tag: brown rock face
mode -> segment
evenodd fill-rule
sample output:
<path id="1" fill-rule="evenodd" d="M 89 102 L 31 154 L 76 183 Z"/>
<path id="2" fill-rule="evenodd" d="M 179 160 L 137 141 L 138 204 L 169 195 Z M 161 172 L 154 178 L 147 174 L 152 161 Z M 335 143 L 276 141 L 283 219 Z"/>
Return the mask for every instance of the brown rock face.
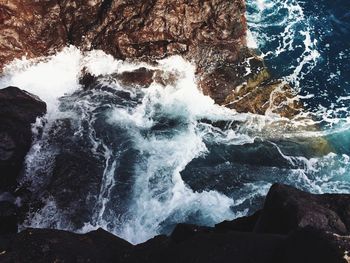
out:
<path id="1" fill-rule="evenodd" d="M 1 44 L 0 49 L 2 65 L 16 57 L 24 55 L 35 56 L 44 55 L 67 44 L 73 44 L 85 50 L 96 49 L 101 49 L 119 58 L 137 58 L 141 57 L 154 58 L 161 58 L 169 55 L 182 54 L 196 60 L 200 64 L 208 65 L 208 60 L 215 61 L 222 59 L 234 62 L 237 58 L 237 53 L 245 43 L 246 26 L 244 14 L 245 10 L 244 0 L 227 1 L 223 0 L 136 0 L 91 0 L 87 1 L 79 0 L 41 0 L 37 1 L 25 0 L 16 0 L 12 1 L 0 0 L 0 30 Z"/>
<path id="2" fill-rule="evenodd" d="M 134 59 L 152 61 L 172 55 L 181 55 L 195 63 L 200 87 L 206 95 L 212 96 L 216 103 L 236 109 L 240 112 L 250 112 L 263 114 L 272 107 L 281 108 L 273 111 L 289 118 L 299 112 L 298 103 L 289 103 L 292 94 L 290 87 L 285 86 L 286 94 L 281 93 L 271 102 L 266 101 L 276 90 L 276 82 L 271 82 L 265 66 L 246 46 L 245 0 L 239 0 L 112 0 L 0 0 L 0 69 L 11 60 L 24 56 L 35 57 L 51 54 L 69 44 L 77 46 L 83 50 L 101 49 L 119 59 Z M 136 72 L 137 77 L 148 77 L 140 72 Z M 251 69 L 251 73 L 247 72 L 246 67 Z"/>
<path id="3" fill-rule="evenodd" d="M 64 25 L 60 17 L 61 16 L 60 7 L 56 1 L 42 1 L 0 0 L 0 69 L 6 63 L 12 60 L 23 56 L 34 57 L 46 55 L 64 46 L 67 40 L 67 36 Z"/>

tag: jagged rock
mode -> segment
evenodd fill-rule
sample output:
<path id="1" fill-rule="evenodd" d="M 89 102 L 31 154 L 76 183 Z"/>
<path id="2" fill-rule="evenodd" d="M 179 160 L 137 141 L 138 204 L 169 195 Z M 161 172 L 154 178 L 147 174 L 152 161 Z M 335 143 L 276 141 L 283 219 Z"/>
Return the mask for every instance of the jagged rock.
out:
<path id="1" fill-rule="evenodd" d="M 125 71 L 120 73 L 116 73 L 109 75 L 105 75 L 95 76 L 89 73 L 85 72 L 81 78 L 80 78 L 79 82 L 85 90 L 100 88 L 104 86 L 104 81 L 116 82 L 120 84 L 125 88 L 148 88 L 153 83 L 155 83 L 163 86 L 172 85 L 178 80 L 178 76 L 176 72 L 167 72 L 157 69 L 150 69 L 142 67 L 131 71 Z"/>
<path id="2" fill-rule="evenodd" d="M 276 83 L 261 84 L 270 78 L 263 61 L 246 47 L 246 33 L 245 2 L 241 0 L 228 1 L 222 0 L 189 1 L 185 0 L 151 0 L 133 1 L 113 0 L 75 1 L 42 0 L 34 2 L 29 0 L 1 1 L 0 2 L 0 69 L 8 62 L 21 56 L 36 57 L 50 54 L 61 49 L 68 44 L 76 45 L 83 50 L 101 49 L 119 59 L 134 59 L 152 61 L 172 55 L 181 55 L 195 63 L 200 87 L 204 93 L 210 96 L 219 104 L 236 109 L 240 112 L 249 112 L 265 114 L 267 109 L 273 106 L 274 112 L 286 117 L 293 117 L 300 111 L 300 102 L 289 99 L 294 95 L 288 85 L 283 86 L 284 91 L 278 93 Z M 136 84 L 141 81 L 143 85 L 150 85 L 150 71 L 133 72 Z M 130 76 L 125 75 L 120 78 L 130 84 Z M 269 103 L 269 98 L 276 93 L 276 97 Z"/>
<path id="3" fill-rule="evenodd" d="M 0 90 L 0 168 L 1 172 L 0 177 L 0 189 L 4 190 L 15 187 L 17 178 L 22 168 L 23 164 L 24 158 L 31 146 L 32 140 L 31 124 L 35 122 L 37 117 L 42 116 L 46 113 L 46 104 L 37 97 L 15 87 L 9 87 Z"/>
<path id="4" fill-rule="evenodd" d="M 0 30 L 2 38 L 0 49 L 2 63 L 6 63 L 14 58 L 27 54 L 29 56 L 40 56 L 61 48 L 67 44 L 73 44 L 87 50 L 94 48 L 101 49 L 118 58 L 131 58 L 146 57 L 147 59 L 164 57 L 169 55 L 182 54 L 197 61 L 200 67 L 209 65 L 208 60 L 215 62 L 220 59 L 236 62 L 237 53 L 245 43 L 246 26 L 245 13 L 245 4 L 243 0 L 228 1 L 220 0 L 193 1 L 179 0 L 126 1 L 118 0 L 71 1 L 43 0 L 34 2 L 27 0 L 6 1 L 2 0 L 0 4 Z"/>
<path id="5" fill-rule="evenodd" d="M 260 218 L 255 226 L 254 231 L 262 233 L 271 233 L 286 234 L 298 228 L 303 228 L 309 226 L 321 230 L 337 234 L 344 235 L 349 234 L 350 224 L 350 195 L 342 194 L 332 194 L 318 195 L 307 193 L 297 189 L 285 185 L 275 184 L 271 188 L 266 198 L 264 207 Z"/>
<path id="6" fill-rule="evenodd" d="M 161 239 L 155 239 L 135 247 L 134 251 L 126 262 L 131 263 L 141 262 L 158 263 L 164 262 L 175 263 L 188 263 L 201 262 L 205 263 L 222 262 L 222 263 L 231 262 L 243 263 L 248 262 L 261 262 L 272 263 L 276 253 L 285 239 L 285 237 L 277 235 L 257 235 L 252 233 L 234 232 L 221 233 L 211 232 L 204 233 L 200 232 L 180 242 L 174 242 Z"/>
<path id="7" fill-rule="evenodd" d="M 92 216 L 95 203 L 99 193 L 100 185 L 102 179 L 99 175 L 104 171 L 101 171 L 101 161 L 98 159 L 93 157 L 82 151 L 62 152 L 56 156 L 49 184 L 42 189 L 42 193 L 46 193 L 50 198 L 50 196 L 54 198 L 56 207 L 67 221 L 74 229 L 78 229 L 84 226 L 84 223 L 89 221 Z"/>
<path id="8" fill-rule="evenodd" d="M 280 81 L 269 83 L 257 86 L 250 87 L 245 85 L 237 87 L 231 94 L 226 97 L 223 104 L 227 107 L 234 109 L 241 113 L 249 112 L 263 115 L 269 111 L 284 117 L 291 118 L 298 114 L 302 109 L 301 103 L 296 98 L 290 86 Z"/>
<path id="9" fill-rule="evenodd" d="M 217 66 L 208 72 L 204 72 L 202 78 L 200 78 L 199 84 L 204 94 L 208 95 L 213 98 L 216 103 L 221 104 L 228 103 L 229 99 L 228 98 L 236 88 L 240 86 L 244 83 L 248 89 L 253 89 L 260 84 L 270 78 L 270 76 L 263 61 L 256 56 L 249 50 L 246 48 L 242 48 L 236 63 L 219 62 Z M 251 72 L 246 72 L 248 67 Z"/>
<path id="10" fill-rule="evenodd" d="M 0 69 L 6 63 L 10 62 L 15 58 L 21 58 L 22 56 L 33 57 L 38 57 L 48 55 L 65 46 L 67 42 L 67 34 L 65 26 L 61 18 L 61 10 L 57 0 L 46 1 L 12 0 L 11 1 L 1 0 L 0 5 Z"/>

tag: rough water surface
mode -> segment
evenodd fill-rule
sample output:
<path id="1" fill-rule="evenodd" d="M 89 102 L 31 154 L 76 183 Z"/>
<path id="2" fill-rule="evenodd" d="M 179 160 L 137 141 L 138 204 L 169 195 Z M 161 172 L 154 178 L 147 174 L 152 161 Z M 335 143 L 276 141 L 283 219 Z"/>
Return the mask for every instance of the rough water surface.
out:
<path id="1" fill-rule="evenodd" d="M 241 113 L 216 105 L 213 100 L 200 92 L 195 75 L 195 67 L 177 55 L 160 61 L 158 65 L 134 64 L 116 60 L 100 51 L 82 52 L 72 46 L 53 56 L 37 60 L 15 61 L 6 68 L 0 82 L 1 86 L 16 85 L 38 96 L 48 104 L 48 114 L 33 126 L 36 139 L 26 159 L 26 170 L 21 181 L 33 191 L 35 202 L 23 226 L 58 228 L 82 232 L 101 227 L 133 243 L 140 243 L 158 234 L 170 232 L 177 223 L 182 222 L 210 225 L 250 213 L 261 207 L 263 198 L 273 182 L 287 183 L 315 193 L 332 192 L 350 193 L 349 103 L 349 40 L 349 13 L 347 8 L 337 9 L 336 1 L 318 1 L 316 10 L 313 1 L 304 2 L 295 0 L 248 1 L 249 45 L 258 49 L 273 75 L 290 83 L 306 106 L 302 113 L 290 120 L 271 114 L 260 115 Z M 142 67 L 159 70 L 177 76 L 176 81 L 163 85 L 154 82 L 148 89 L 121 84 L 113 75 Z M 85 90 L 79 83 L 82 69 L 98 77 L 98 82 Z"/>

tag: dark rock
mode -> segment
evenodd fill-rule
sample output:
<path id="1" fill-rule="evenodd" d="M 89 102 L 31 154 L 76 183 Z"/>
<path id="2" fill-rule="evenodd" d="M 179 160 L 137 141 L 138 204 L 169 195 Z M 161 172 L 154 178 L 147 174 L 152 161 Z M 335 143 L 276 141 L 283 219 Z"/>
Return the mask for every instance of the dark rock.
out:
<path id="1" fill-rule="evenodd" d="M 0 235 L 5 235 L 10 234 L 17 233 L 18 229 L 17 222 L 17 207 L 13 204 L 11 202 L 5 201 L 0 201 Z"/>
<path id="2" fill-rule="evenodd" d="M 309 263 L 313 262 L 318 263 L 347 263 L 348 261 L 347 254 L 350 248 L 350 243 L 348 237 L 343 237 L 321 231 L 307 227 L 308 228 L 298 230 L 290 234 L 278 253 L 276 262 L 293 263 Z"/>
<path id="3" fill-rule="evenodd" d="M 224 221 L 220 223 L 215 225 L 215 229 L 221 231 L 232 231 L 249 232 L 253 232 L 255 226 L 260 217 L 262 211 L 260 210 L 253 214 L 254 215 L 238 218 L 232 221 Z"/>
<path id="4" fill-rule="evenodd" d="M 302 204 L 312 203 L 309 207 L 309 213 L 319 213 L 326 206 L 340 212 L 346 213 L 345 205 L 348 201 L 349 195 L 312 195 L 284 185 L 274 185 L 270 192 L 264 209 L 251 216 L 217 224 L 215 228 L 184 224 L 177 225 L 170 237 L 164 236 L 157 236 L 145 243 L 134 246 L 100 229 L 86 234 L 81 235 L 57 230 L 29 229 L 15 235 L 6 235 L 0 236 L 0 262 L 90 262 L 161 263 L 165 262 L 174 263 L 211 263 L 215 262 L 258 263 L 347 263 L 349 259 L 347 254 L 350 249 L 350 239 L 346 236 L 338 235 L 331 231 L 320 228 L 316 221 L 310 222 L 314 224 L 288 226 L 291 228 L 282 234 L 258 233 L 253 231 L 253 226 L 261 224 L 266 212 L 270 213 L 271 224 L 277 224 L 278 220 L 286 220 L 274 211 L 273 215 L 269 206 L 274 199 L 276 211 L 281 210 L 280 201 L 290 207 L 289 202 L 299 200 Z M 289 211 L 291 218 L 298 216 L 303 217 L 303 210 L 294 209 Z"/>
<path id="5" fill-rule="evenodd" d="M 163 238 L 159 239 L 157 238 L 143 244 L 136 246 L 130 257 L 126 262 L 146 262 L 159 263 L 157 262 L 185 263 L 204 262 L 202 263 L 225 262 L 238 262 L 236 263 L 261 262 L 272 263 L 276 252 L 280 248 L 285 237 L 277 235 L 261 235 L 252 233 L 234 232 L 223 233 L 209 232 L 200 232 L 180 242 L 172 242 Z M 144 253 L 148 256 L 143 257 Z"/>
<path id="6" fill-rule="evenodd" d="M 55 204 L 60 211 L 62 217 L 67 219 L 69 224 L 75 229 L 83 227 L 85 222 L 88 222 L 91 218 L 93 213 L 93 209 L 96 203 L 96 199 L 99 193 L 100 185 L 102 179 L 99 175 L 102 173 L 100 160 L 91 156 L 86 153 L 81 151 L 71 152 L 65 152 L 58 154 L 55 158 L 54 165 L 49 183 L 41 190 L 49 196 L 54 198 Z"/>
<path id="7" fill-rule="evenodd" d="M 173 231 L 170 237 L 175 242 L 182 242 L 189 239 L 195 235 L 199 233 L 209 233 L 213 231 L 213 229 L 209 227 L 200 226 L 188 224 L 178 224 Z"/>
<path id="8" fill-rule="evenodd" d="M 32 229 L 28 229 L 16 235 L 10 242 L 10 245 L 7 250 L 0 252 L 0 262 L 34 262 L 38 263 L 43 262 L 62 262 L 66 263 L 75 262 L 99 262 L 103 263 L 110 262 L 123 262 L 123 258 L 127 256 L 128 252 L 132 245 L 125 241 L 101 229 L 82 235 L 56 230 Z"/>
<path id="9" fill-rule="evenodd" d="M 82 85 L 85 90 L 90 88 L 91 86 L 96 85 L 97 81 L 97 77 L 87 72 L 84 72 L 83 76 L 79 79 L 79 84 Z"/>
<path id="10" fill-rule="evenodd" d="M 0 177 L 0 190 L 7 190 L 15 187 L 17 178 L 22 168 L 25 155 L 26 155 L 30 148 L 32 140 L 31 124 L 35 122 L 37 117 L 42 116 L 46 113 L 46 104 L 37 97 L 15 87 L 9 87 L 0 90 L 0 168 L 1 172 Z"/>
<path id="11" fill-rule="evenodd" d="M 28 186 L 31 192 L 29 193 L 23 189 L 22 193 L 18 193 L 25 201 L 25 205 L 29 204 L 28 210 L 35 213 L 47 208 L 42 200 L 49 200 L 53 201 L 52 205 L 48 207 L 60 214 L 60 220 L 54 217 L 47 220 L 47 227 L 56 228 L 59 220 L 64 224 L 70 225 L 71 229 L 79 229 L 92 218 L 93 210 L 97 202 L 104 167 L 104 163 L 101 156 L 90 151 L 92 147 L 89 140 L 80 135 L 74 136 L 78 124 L 72 119 L 58 119 L 47 130 L 41 140 L 42 146 L 41 150 L 45 157 L 44 169 L 39 169 L 33 172 L 33 176 L 26 181 L 21 182 L 23 186 Z M 90 120 L 83 120 L 85 125 Z M 41 163 L 36 165 L 40 167 Z"/>
<path id="12" fill-rule="evenodd" d="M 158 236 L 142 244 L 135 246 L 101 229 L 85 234 L 75 234 L 58 230 L 28 229 L 16 235 L 8 236 L 0 236 L 0 262 L 92 262 L 159 263 L 163 262 L 178 263 L 188 263 L 201 262 L 205 263 L 222 262 L 251 263 L 257 262 L 262 263 L 346 263 L 347 252 L 350 248 L 349 238 L 335 235 L 311 228 L 299 229 L 287 235 L 262 234 L 230 231 L 226 232 L 217 232 L 209 228 L 204 231 L 199 231 L 180 241 L 175 241 L 171 238 L 164 236 Z"/>
<path id="13" fill-rule="evenodd" d="M 331 194 L 319 195 L 307 193 L 286 185 L 275 184 L 271 188 L 266 198 L 264 207 L 261 216 L 256 225 L 254 231 L 262 233 L 271 233 L 286 234 L 298 228 L 303 228 L 309 226 L 317 229 L 342 235 L 349 234 L 350 224 L 350 195 L 342 194 Z"/>

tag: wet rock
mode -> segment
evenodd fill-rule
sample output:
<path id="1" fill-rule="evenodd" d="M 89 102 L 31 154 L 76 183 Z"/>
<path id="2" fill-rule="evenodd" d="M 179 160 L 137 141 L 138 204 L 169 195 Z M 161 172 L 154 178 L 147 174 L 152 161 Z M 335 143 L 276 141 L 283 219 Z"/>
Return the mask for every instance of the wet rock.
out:
<path id="1" fill-rule="evenodd" d="M 254 229 L 255 232 L 266 233 L 271 233 L 286 234 L 298 228 L 312 227 L 316 229 L 342 235 L 349 235 L 350 223 L 350 195 L 342 194 L 330 194 L 318 195 L 307 193 L 286 185 L 275 184 L 271 188 L 266 198 L 264 207 L 262 211 L 261 216 Z"/>
<path id="2" fill-rule="evenodd" d="M 120 59 L 141 60 L 151 62 L 172 55 L 181 55 L 196 64 L 199 85 L 205 94 L 211 96 L 218 104 L 227 106 L 241 112 L 251 112 L 264 115 L 273 105 L 273 112 L 289 118 L 295 116 L 300 110 L 300 102 L 290 99 L 293 94 L 292 89 L 286 84 L 281 89 L 272 81 L 262 60 L 246 47 L 246 34 L 245 1 L 241 0 L 228 1 L 222 0 L 189 1 L 185 0 L 158 0 L 126 1 L 118 0 L 72 1 L 42 0 L 34 2 L 29 0 L 21 1 L 0 1 L 0 68 L 9 61 L 22 56 L 35 57 L 51 54 L 69 44 L 73 44 L 84 50 L 100 49 Z M 123 73 L 120 77 L 121 81 L 131 85 L 150 86 L 152 71 L 141 69 L 131 73 Z M 272 101 L 268 101 L 272 94 L 276 95 Z M 268 80 L 268 84 L 261 84 Z"/>
<path id="3" fill-rule="evenodd" d="M 33 56 L 41 56 L 61 48 L 67 44 L 73 44 L 85 50 L 89 50 L 94 48 L 101 49 L 118 58 L 137 58 L 141 57 L 149 59 L 161 58 L 169 55 L 182 54 L 194 59 L 201 65 L 208 65 L 207 59 L 213 62 L 223 58 L 234 62 L 241 47 L 245 44 L 246 25 L 245 16 L 245 3 L 241 0 L 230 1 L 216 0 L 196 1 L 176 0 L 168 1 L 164 0 L 140 1 L 103 0 L 87 1 L 76 0 L 72 1 L 59 1 L 55 0 L 43 1 L 4 1 L 0 1 L 0 30 L 2 38 L 0 49 L 2 64 L 24 55 Z"/>
<path id="4" fill-rule="evenodd" d="M 57 209 L 61 215 L 73 229 L 78 229 L 83 227 L 85 222 L 88 222 L 91 218 L 93 214 L 93 210 L 99 193 L 100 185 L 102 179 L 99 175 L 103 172 L 101 169 L 101 161 L 98 159 L 93 157 L 82 151 L 74 151 L 70 152 L 66 151 L 60 153 L 55 157 L 54 166 L 47 185 L 43 187 L 42 191 L 48 198 L 52 197 L 55 204 L 55 209 Z"/>
<path id="5" fill-rule="evenodd" d="M 7 190 L 15 187 L 17 178 L 23 166 L 24 158 L 31 146 L 32 140 L 31 124 L 35 122 L 37 117 L 42 116 L 46 113 L 46 104 L 37 97 L 15 87 L 10 87 L 0 90 L 0 168 L 1 172 L 0 179 L 0 190 Z"/>
<path id="6" fill-rule="evenodd" d="M 61 10 L 57 0 L 42 1 L 22 1 L 20 0 L 6 1 L 1 0 L 0 3 L 0 52 L 0 69 L 4 64 L 9 62 L 16 58 L 21 58 L 22 56 L 33 57 L 39 57 L 54 53 L 58 49 L 64 47 L 67 43 L 67 32 L 64 24 L 61 18 Z"/>
<path id="7" fill-rule="evenodd" d="M 137 86 L 145 88 L 150 86 L 152 84 L 155 71 L 154 70 L 150 70 L 146 68 L 140 68 L 133 71 L 129 71 L 118 74 L 114 74 L 113 77 L 114 77 L 124 86 Z"/>
<path id="8" fill-rule="evenodd" d="M 274 113 L 283 117 L 292 118 L 302 111 L 302 105 L 293 92 L 292 88 L 287 84 L 280 81 L 276 81 L 274 82 L 250 87 L 246 85 L 237 87 L 231 94 L 226 97 L 223 104 L 227 107 L 234 109 L 241 113 L 249 112 L 263 115 L 267 113 Z"/>
<path id="9" fill-rule="evenodd" d="M 95 76 L 87 72 L 80 78 L 79 83 L 83 86 L 84 90 L 94 89 L 103 87 L 105 82 L 116 82 L 121 85 L 125 88 L 148 88 L 153 83 L 164 86 L 171 85 L 175 85 L 176 81 L 178 80 L 178 76 L 176 72 L 166 72 L 161 70 L 155 69 L 150 69 L 143 67 L 130 71 L 126 71 L 119 73 L 114 73 L 109 75 L 99 76 Z"/>
<path id="10" fill-rule="evenodd" d="M 225 61 L 218 63 L 216 67 L 207 72 L 203 72 L 203 76 L 200 78 L 199 85 L 205 95 L 212 97 L 217 104 L 225 104 L 227 101 L 227 97 L 238 87 L 245 83 L 248 88 L 253 88 L 265 81 L 270 77 L 266 69 L 264 62 L 253 54 L 251 51 L 246 48 L 242 48 L 236 63 L 229 62 Z M 249 69 L 250 73 L 246 71 Z"/>

